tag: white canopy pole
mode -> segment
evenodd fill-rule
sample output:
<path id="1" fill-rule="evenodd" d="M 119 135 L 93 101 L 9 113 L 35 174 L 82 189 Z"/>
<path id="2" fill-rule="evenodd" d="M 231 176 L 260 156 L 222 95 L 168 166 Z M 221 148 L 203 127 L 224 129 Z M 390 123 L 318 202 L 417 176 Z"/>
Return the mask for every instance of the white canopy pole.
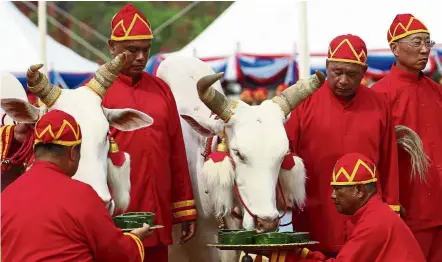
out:
<path id="1" fill-rule="evenodd" d="M 299 28 L 299 38 L 298 49 L 299 55 L 298 59 L 299 71 L 299 78 L 307 78 L 310 74 L 309 48 L 308 43 L 307 20 L 307 2 L 302 0 L 298 2 L 299 8 L 299 22 L 298 20 Z"/>
<path id="2" fill-rule="evenodd" d="M 46 48 L 47 23 L 47 17 L 46 19 L 47 12 L 47 8 L 46 1 L 38 1 L 38 21 L 39 35 L 40 59 L 44 66 L 41 70 L 41 72 L 45 75 L 47 75 L 48 67 L 47 63 Z"/>

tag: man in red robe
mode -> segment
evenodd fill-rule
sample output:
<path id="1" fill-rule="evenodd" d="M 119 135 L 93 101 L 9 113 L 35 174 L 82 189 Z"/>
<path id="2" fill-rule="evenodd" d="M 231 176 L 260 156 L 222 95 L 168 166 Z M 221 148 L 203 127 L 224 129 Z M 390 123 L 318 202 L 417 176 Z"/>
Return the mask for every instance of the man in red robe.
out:
<path id="1" fill-rule="evenodd" d="M 333 188 L 331 197 L 339 213 L 349 216 L 354 228 L 350 236 L 338 254 L 336 258 L 329 258 L 320 252 L 313 252 L 306 248 L 297 252 L 302 259 L 297 261 L 338 261 L 342 262 L 369 261 L 390 261 L 413 262 L 424 262 L 425 258 L 418 244 L 411 231 L 398 215 L 382 201 L 382 197 L 377 192 L 376 185 L 377 179 L 376 172 L 378 171 L 372 161 L 360 153 L 349 153 L 339 159 L 334 169 L 331 184 Z M 296 261 L 292 257 L 291 261 Z"/>
<path id="2" fill-rule="evenodd" d="M 411 171 L 410 156 L 402 148 L 398 150 L 400 173 L 400 203 L 404 207 L 405 221 L 411 229 L 422 248 L 428 262 L 442 261 L 442 210 L 441 206 L 442 190 L 442 88 L 435 82 L 421 73 L 428 61 L 431 49 L 435 43 L 430 38 L 430 33 L 423 23 L 410 14 L 400 14 L 395 17 L 387 35 L 391 50 L 396 58 L 396 62 L 387 75 L 371 87 L 372 89 L 386 94 L 391 104 L 394 125 L 404 125 L 415 131 L 422 140 L 424 151 L 431 161 L 425 176 L 421 178 Z"/>
<path id="3" fill-rule="evenodd" d="M 145 224 L 143 228 L 137 229 L 129 233 L 124 233 L 115 226 L 104 204 L 91 186 L 71 178 L 78 169 L 82 136 L 79 125 L 71 115 L 59 110 L 52 110 L 46 114 L 37 122 L 34 130 L 35 144 L 34 152 L 36 160 L 30 169 L 2 192 L 1 225 L 1 247 L 2 261 L 18 261 L 22 262 L 45 261 L 99 261 L 114 262 L 129 261 L 138 262 L 144 260 L 144 249 L 141 241 L 149 234 L 149 226 Z"/>
<path id="4" fill-rule="evenodd" d="M 348 218 L 338 213 L 329 198 L 332 190 L 329 185 L 329 177 L 324 175 L 331 173 L 336 162 L 340 156 L 350 152 L 360 152 L 374 160 L 379 168 L 378 177 L 379 181 L 378 188 L 383 200 L 389 204 L 394 211 L 399 211 L 398 172 L 396 138 L 387 101 L 385 97 L 360 84 L 367 68 L 367 50 L 364 41 L 355 35 L 343 35 L 335 38 L 330 43 L 326 67 L 328 79 L 319 90 L 292 111 L 290 118 L 286 124 L 286 129 L 290 144 L 291 150 L 304 160 L 308 178 L 306 188 L 306 206 L 302 212 L 293 211 L 293 226 L 296 231 L 303 231 L 310 232 L 311 238 L 320 242 L 316 249 L 334 255 L 339 251 L 351 231 L 352 224 L 347 222 Z"/>
<path id="5" fill-rule="evenodd" d="M 147 250 L 146 261 L 156 261 L 160 262 L 168 260 L 168 245 L 172 244 L 172 224 L 181 223 L 182 231 L 182 243 L 188 240 L 194 235 L 195 229 L 196 210 L 193 196 L 179 116 L 173 95 L 168 85 L 160 79 L 144 72 L 149 55 L 153 35 L 148 20 L 132 5 L 127 3 L 114 17 L 111 23 L 112 33 L 109 43 L 110 53 L 115 56 L 127 50 L 130 54 L 120 76 L 107 91 L 103 99 L 103 105 L 109 108 L 133 108 L 150 115 L 155 120 L 151 127 L 129 132 L 123 132 L 113 129 L 112 133 L 121 150 L 131 154 L 131 201 L 127 211 L 149 211 L 155 213 L 155 224 L 165 225 L 165 229 L 156 230 L 151 237 L 143 242 Z"/>

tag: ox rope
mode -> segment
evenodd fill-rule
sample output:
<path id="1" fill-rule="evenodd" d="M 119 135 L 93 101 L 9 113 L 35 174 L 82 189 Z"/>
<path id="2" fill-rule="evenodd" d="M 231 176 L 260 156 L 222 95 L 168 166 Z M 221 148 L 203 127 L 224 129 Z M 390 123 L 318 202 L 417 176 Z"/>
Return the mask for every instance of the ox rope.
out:
<path id="1" fill-rule="evenodd" d="M 32 132 L 31 131 L 31 135 L 23 142 L 18 150 L 9 158 L 7 158 L 1 162 L 2 166 L 2 172 L 6 171 L 13 165 L 23 164 L 26 168 L 27 162 L 32 156 L 33 154 L 34 137 L 34 133 Z"/>
<path id="2" fill-rule="evenodd" d="M 204 151 L 201 155 L 204 157 L 205 161 L 207 161 L 212 151 L 212 147 L 213 139 L 215 139 L 215 136 L 210 136 L 212 137 L 207 138 Z M 257 220 L 257 215 L 251 212 L 251 211 L 245 203 L 241 196 L 238 188 L 236 182 L 234 186 L 235 194 L 240 201 L 241 203 L 244 207 L 247 213 L 255 220 Z M 287 211 L 288 210 L 286 201 L 280 182 L 279 178 L 278 180 L 278 188 L 281 194 L 283 201 L 284 206 L 284 210 L 283 214 L 278 219 L 282 219 L 285 215 Z M 236 218 L 240 220 L 244 218 L 243 217 L 242 215 L 237 213 L 233 208 L 231 211 L 231 215 Z M 220 217 L 218 218 L 219 224 L 219 229 L 223 229 L 225 225 L 224 219 Z M 278 226 L 286 226 L 291 224 L 293 222 L 290 222 L 285 224 L 281 224 Z M 232 165 L 235 165 L 234 161 Z"/>

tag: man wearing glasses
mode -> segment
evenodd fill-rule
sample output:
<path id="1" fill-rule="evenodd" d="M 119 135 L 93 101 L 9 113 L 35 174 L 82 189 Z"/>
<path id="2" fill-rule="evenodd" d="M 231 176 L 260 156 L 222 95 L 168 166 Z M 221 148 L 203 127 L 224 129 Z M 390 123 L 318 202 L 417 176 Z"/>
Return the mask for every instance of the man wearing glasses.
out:
<path id="1" fill-rule="evenodd" d="M 435 44 L 430 38 L 430 34 L 425 25 L 411 14 L 398 14 L 390 27 L 387 37 L 392 52 L 397 59 L 388 75 L 372 86 L 372 89 L 387 94 L 391 104 L 394 125 L 404 125 L 414 130 L 422 140 L 424 149 L 431 162 L 425 177 L 414 176 L 411 172 L 411 162 L 409 157 L 405 151 L 399 148 L 400 202 L 403 208 L 400 213 L 404 215 L 404 220 L 413 232 L 429 262 L 442 261 L 442 210 L 441 206 L 442 192 L 442 88 L 436 83 L 422 73 L 428 61 L 431 49 Z"/>

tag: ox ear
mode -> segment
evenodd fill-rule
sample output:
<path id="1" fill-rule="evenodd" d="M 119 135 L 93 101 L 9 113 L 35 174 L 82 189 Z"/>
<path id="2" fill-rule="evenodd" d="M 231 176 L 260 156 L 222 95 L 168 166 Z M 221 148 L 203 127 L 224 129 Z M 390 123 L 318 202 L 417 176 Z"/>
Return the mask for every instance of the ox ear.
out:
<path id="1" fill-rule="evenodd" d="M 15 98 L 2 98 L 1 101 L 1 107 L 5 112 L 9 116 L 15 121 L 25 123 L 35 123 L 39 118 L 40 113 L 40 109 L 34 106 L 27 101 Z"/>
<path id="2" fill-rule="evenodd" d="M 213 116 L 209 118 L 209 117 L 205 118 L 198 116 L 192 116 L 188 114 L 180 114 L 181 118 L 185 120 L 193 129 L 201 135 L 207 137 L 219 134 L 223 131 L 225 124 L 223 120 L 219 119 L 217 119 Z"/>
<path id="3" fill-rule="evenodd" d="M 124 108 L 126 109 L 110 109 L 103 107 L 104 114 L 108 121 L 110 125 L 122 131 L 131 131 L 142 128 L 152 125 L 154 121 L 152 117 L 151 117 L 146 114 L 134 109 Z"/>

